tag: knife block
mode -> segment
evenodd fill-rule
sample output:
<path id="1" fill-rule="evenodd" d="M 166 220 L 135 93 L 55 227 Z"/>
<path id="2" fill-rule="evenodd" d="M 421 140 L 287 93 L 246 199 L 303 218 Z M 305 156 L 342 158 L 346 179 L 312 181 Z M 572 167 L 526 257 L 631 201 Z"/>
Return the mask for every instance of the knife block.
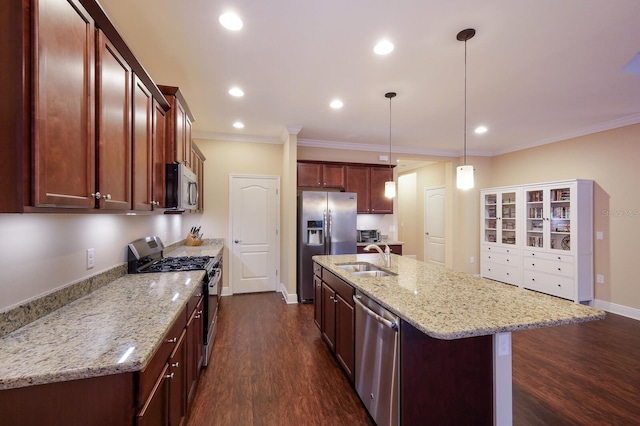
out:
<path id="1" fill-rule="evenodd" d="M 202 240 L 200 239 L 196 239 L 197 235 L 189 233 L 187 236 L 185 243 L 186 246 L 199 246 L 202 244 Z"/>

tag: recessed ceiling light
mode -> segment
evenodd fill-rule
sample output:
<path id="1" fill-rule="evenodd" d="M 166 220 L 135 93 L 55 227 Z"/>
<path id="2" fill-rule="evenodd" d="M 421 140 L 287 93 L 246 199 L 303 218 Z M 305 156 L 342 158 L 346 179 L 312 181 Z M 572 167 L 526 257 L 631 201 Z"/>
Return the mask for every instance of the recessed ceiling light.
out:
<path id="1" fill-rule="evenodd" d="M 233 12 L 226 12 L 219 16 L 219 21 L 221 25 L 225 28 L 229 30 L 234 31 L 240 30 L 243 26 L 243 22 L 237 14 Z"/>
<path id="2" fill-rule="evenodd" d="M 243 123 L 241 122 L 235 122 L 233 125 L 233 127 L 237 129 L 241 129 L 245 127 Z"/>
<path id="3" fill-rule="evenodd" d="M 487 132 L 488 130 L 489 129 L 485 126 L 481 125 L 481 126 L 476 127 L 475 132 L 477 134 L 483 134 Z"/>
<path id="4" fill-rule="evenodd" d="M 394 44 L 387 40 L 383 40 L 379 42 L 378 43 L 374 48 L 374 52 L 379 55 L 384 55 L 388 54 L 394 50 Z"/>
<path id="5" fill-rule="evenodd" d="M 238 87 L 233 87 L 227 92 L 231 95 L 235 97 L 242 97 L 244 94 L 243 90 Z"/>
<path id="6" fill-rule="evenodd" d="M 337 99 L 336 99 L 332 101 L 331 100 L 330 107 L 334 109 L 339 109 L 343 107 L 343 103 L 341 100 Z"/>

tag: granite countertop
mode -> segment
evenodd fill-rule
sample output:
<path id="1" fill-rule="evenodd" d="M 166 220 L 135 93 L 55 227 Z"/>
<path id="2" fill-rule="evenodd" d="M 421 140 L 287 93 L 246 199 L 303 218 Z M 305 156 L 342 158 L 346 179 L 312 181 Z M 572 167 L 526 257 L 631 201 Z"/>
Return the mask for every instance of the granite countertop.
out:
<path id="1" fill-rule="evenodd" d="M 219 254 L 223 248 L 224 244 L 224 239 L 204 239 L 202 245 L 198 246 L 189 246 L 181 245 L 174 248 L 170 247 L 165 250 L 164 256 L 170 257 L 191 256 L 208 256 L 213 257 Z"/>
<path id="2" fill-rule="evenodd" d="M 112 374 L 138 371 L 144 368 L 161 343 L 163 337 L 169 329 L 194 291 L 198 289 L 204 277 L 204 271 L 133 274 L 123 276 L 43 317 L 0 338 L 0 390 L 63 381 L 87 378 Z M 223 239 L 206 239 L 201 246 L 189 247 L 185 246 L 167 247 L 164 257 L 190 256 L 217 256 L 224 247 Z M 120 359 L 131 346 L 135 349 L 125 360 Z"/>
<path id="3" fill-rule="evenodd" d="M 185 272 L 134 274 L 125 276 L 7 335 L 0 339 L 0 390 L 39 384 L 79 379 L 141 370 L 151 358 L 161 342 L 164 335 L 178 316 L 187 301 L 201 284 L 205 271 Z M 121 359 L 130 347 L 135 348 L 125 360 Z"/>
<path id="4" fill-rule="evenodd" d="M 387 269 L 380 254 L 369 254 L 322 256 L 314 256 L 313 260 L 343 279 L 415 327 L 431 337 L 447 340 L 519 330 L 582 322 L 604 318 L 604 311 L 547 295 L 463 273 L 455 272 L 440 266 L 434 266 L 409 258 L 391 254 L 391 266 Z M 367 262 L 399 275 L 379 278 L 357 277 L 336 265 L 355 262 Z"/>

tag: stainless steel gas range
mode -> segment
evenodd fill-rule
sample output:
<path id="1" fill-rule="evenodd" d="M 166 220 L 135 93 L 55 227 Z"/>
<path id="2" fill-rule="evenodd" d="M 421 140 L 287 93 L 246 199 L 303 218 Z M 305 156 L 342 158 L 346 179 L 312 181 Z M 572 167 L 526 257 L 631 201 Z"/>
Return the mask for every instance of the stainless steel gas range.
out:
<path id="1" fill-rule="evenodd" d="M 208 365 L 217 327 L 217 317 L 222 286 L 221 280 L 222 274 L 221 253 L 214 257 L 202 256 L 163 257 L 164 245 L 159 237 L 151 236 L 136 240 L 128 245 L 128 273 L 132 274 L 137 273 L 170 272 L 196 270 L 205 270 L 205 276 L 203 283 L 204 305 L 204 313 L 206 320 L 204 324 L 204 355 L 203 367 Z"/>

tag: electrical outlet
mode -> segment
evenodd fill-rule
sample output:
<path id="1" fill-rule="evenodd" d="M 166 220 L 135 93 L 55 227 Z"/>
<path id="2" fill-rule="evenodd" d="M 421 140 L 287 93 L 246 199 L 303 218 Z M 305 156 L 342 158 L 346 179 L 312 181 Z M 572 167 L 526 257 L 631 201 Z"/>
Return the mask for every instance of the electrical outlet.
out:
<path id="1" fill-rule="evenodd" d="M 604 284 L 604 275 L 600 274 L 597 274 L 596 279 L 597 277 L 597 283 Z"/>
<path id="2" fill-rule="evenodd" d="M 470 258 L 470 262 L 472 265 L 475 261 L 475 260 L 474 256 L 471 256 Z"/>
<path id="3" fill-rule="evenodd" d="M 599 240 L 603 240 L 603 233 L 602 231 L 598 231 L 596 234 L 596 239 Z"/>
<path id="4" fill-rule="evenodd" d="M 89 269 L 93 268 L 95 263 L 95 259 L 94 248 L 90 248 L 86 250 L 86 268 Z"/>

